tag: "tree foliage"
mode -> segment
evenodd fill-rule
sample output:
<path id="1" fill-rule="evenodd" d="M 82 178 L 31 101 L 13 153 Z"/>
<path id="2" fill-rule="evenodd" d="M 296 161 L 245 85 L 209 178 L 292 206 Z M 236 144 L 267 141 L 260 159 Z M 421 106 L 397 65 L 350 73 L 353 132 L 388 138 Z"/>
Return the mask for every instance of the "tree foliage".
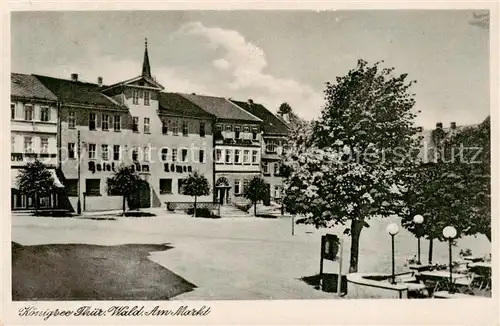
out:
<path id="1" fill-rule="evenodd" d="M 121 165 L 117 170 L 112 177 L 107 180 L 107 185 L 108 191 L 119 195 L 123 196 L 122 209 L 124 213 L 126 208 L 125 206 L 126 198 L 134 194 L 137 190 L 141 181 L 141 180 L 138 174 L 135 170 L 133 166 Z"/>
<path id="2" fill-rule="evenodd" d="M 335 84 L 326 83 L 325 97 L 326 101 L 320 120 L 299 126 L 297 131 L 291 133 L 289 145 L 290 149 L 286 164 L 293 168 L 285 183 L 286 209 L 305 216 L 304 222 L 319 227 L 329 227 L 350 222 L 350 226 L 345 232 L 352 235 L 351 249 L 350 272 L 357 271 L 359 238 L 362 228 L 368 226 L 366 220 L 374 216 L 387 216 L 398 213 L 403 210 L 402 193 L 405 188 L 404 173 L 413 166 L 413 157 L 418 151 L 418 140 L 415 136 L 417 129 L 413 122 L 415 115 L 412 111 L 415 96 L 408 91 L 414 81 L 406 81 L 407 74 L 393 76 L 394 68 L 381 68 L 379 62 L 369 66 L 364 60 L 359 60 L 356 68 L 349 71 L 346 76 L 337 78 Z"/>
<path id="3" fill-rule="evenodd" d="M 261 176 L 256 176 L 251 179 L 246 187 L 245 187 L 243 196 L 251 201 L 254 206 L 254 214 L 256 217 L 256 205 L 258 201 L 265 200 L 269 194 L 269 186 Z"/>
<path id="4" fill-rule="evenodd" d="M 53 178 L 51 173 L 43 163 L 38 160 L 33 161 L 35 162 L 28 162 L 25 168 L 21 170 L 19 174 L 16 179 L 19 191 L 24 194 L 35 197 L 35 211 L 39 210 L 38 209 L 38 200 L 41 196 L 45 196 L 51 193 L 55 186 Z"/>
<path id="5" fill-rule="evenodd" d="M 183 182 L 183 194 L 195 197 L 194 198 L 194 211 L 195 217 L 197 214 L 197 196 L 206 196 L 210 194 L 210 186 L 207 178 L 203 175 L 196 171 L 191 174 Z"/>
<path id="6" fill-rule="evenodd" d="M 292 113 L 292 109 L 290 105 L 286 102 L 284 102 L 279 106 L 278 113 L 279 114 L 283 115 L 284 114 L 288 114 Z"/>

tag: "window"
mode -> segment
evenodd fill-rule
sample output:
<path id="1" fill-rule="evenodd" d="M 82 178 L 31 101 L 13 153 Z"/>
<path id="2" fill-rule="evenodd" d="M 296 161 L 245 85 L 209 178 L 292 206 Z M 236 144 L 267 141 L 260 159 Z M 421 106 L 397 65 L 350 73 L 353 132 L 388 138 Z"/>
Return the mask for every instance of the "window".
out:
<path id="1" fill-rule="evenodd" d="M 258 150 L 257 152 L 257 150 L 253 150 L 252 153 L 252 163 L 255 163 L 253 164 L 257 163 Z"/>
<path id="2" fill-rule="evenodd" d="M 41 116 L 40 120 L 43 122 L 47 122 L 50 121 L 50 108 L 48 107 L 41 107 Z"/>
<path id="3" fill-rule="evenodd" d="M 76 118 L 75 113 L 74 111 L 70 111 L 68 114 L 68 128 L 75 128 L 76 124 Z"/>
<path id="4" fill-rule="evenodd" d="M 248 162 L 249 164 L 249 152 L 251 151 L 247 150 L 244 150 L 243 153 L 243 163 L 247 164 Z"/>
<path id="5" fill-rule="evenodd" d="M 172 130 L 174 135 L 177 135 L 178 133 L 178 121 L 173 121 L 173 123 Z"/>
<path id="6" fill-rule="evenodd" d="M 238 164 L 239 162 L 240 164 L 240 150 L 235 150 L 234 153 L 234 162 Z"/>
<path id="7" fill-rule="evenodd" d="M 250 132 L 250 130 L 249 126 L 244 126 L 243 128 L 243 132 L 248 133 Z"/>
<path id="8" fill-rule="evenodd" d="M 68 196 L 78 196 L 78 179 L 66 179 L 64 183 L 64 185 L 67 190 Z"/>
<path id="9" fill-rule="evenodd" d="M 89 146 L 89 159 L 95 159 L 96 155 L 96 144 L 91 144 L 87 145 Z"/>
<path id="10" fill-rule="evenodd" d="M 235 180 L 234 190 L 234 194 L 238 195 L 241 194 L 241 181 L 237 179 L 238 180 Z"/>
<path id="11" fill-rule="evenodd" d="M 257 136 L 258 130 L 257 128 L 253 128 L 252 131 L 252 138 L 253 140 L 257 140 Z"/>
<path id="12" fill-rule="evenodd" d="M 32 137 L 24 137 L 24 152 L 27 153 L 33 153 L 33 146 Z"/>
<path id="13" fill-rule="evenodd" d="M 11 153 L 14 153 L 16 148 L 16 146 L 15 142 L 16 138 L 15 136 L 11 136 Z"/>
<path id="14" fill-rule="evenodd" d="M 172 161 L 175 162 L 177 161 L 177 149 L 173 148 L 175 149 L 172 149 Z"/>
<path id="15" fill-rule="evenodd" d="M 178 194 L 183 194 L 184 192 L 184 181 L 186 180 L 182 179 L 178 179 Z"/>
<path id="16" fill-rule="evenodd" d="M 199 132 L 201 137 L 205 137 L 206 132 L 205 127 L 205 123 L 206 122 L 202 121 L 200 123 L 200 128 Z"/>
<path id="17" fill-rule="evenodd" d="M 109 130 L 109 119 L 110 119 L 109 115 L 105 114 L 103 114 L 102 117 L 102 130 Z"/>
<path id="18" fill-rule="evenodd" d="M 268 162 L 263 162 L 263 173 L 265 174 L 269 174 L 269 166 Z"/>
<path id="19" fill-rule="evenodd" d="M 216 162 L 221 162 L 222 158 L 222 150 L 220 149 L 216 149 Z"/>
<path id="20" fill-rule="evenodd" d="M 230 149 L 226 149 L 225 152 L 225 163 L 231 163 L 231 154 L 232 154 Z"/>
<path id="21" fill-rule="evenodd" d="M 271 141 L 266 144 L 266 152 L 269 153 L 276 153 L 276 144 L 272 141 Z"/>
<path id="22" fill-rule="evenodd" d="M 159 188 L 160 194 L 171 194 L 172 192 L 172 179 L 160 179 L 159 182 Z"/>
<path id="23" fill-rule="evenodd" d="M 108 161 L 109 159 L 109 155 L 108 146 L 107 144 L 103 144 L 102 146 L 101 144 L 101 154 L 102 158 L 104 161 Z"/>
<path id="24" fill-rule="evenodd" d="M 144 91 L 144 105 L 148 105 L 149 107 L 150 103 L 150 92 L 148 91 Z"/>
<path id="25" fill-rule="evenodd" d="M 187 160 L 188 150 L 186 149 L 182 149 L 181 152 L 182 157 L 181 161 L 183 162 L 187 162 Z"/>
<path id="26" fill-rule="evenodd" d="M 204 163 L 205 159 L 205 155 L 204 150 L 200 150 L 199 153 L 199 161 L 200 163 Z"/>
<path id="27" fill-rule="evenodd" d="M 113 123 L 114 131 L 120 131 L 121 129 L 121 116 L 117 115 L 115 116 L 114 117 Z"/>
<path id="28" fill-rule="evenodd" d="M 86 196 L 100 196 L 100 179 L 86 179 L 86 189 L 85 187 Z"/>
<path id="29" fill-rule="evenodd" d="M 249 182 L 248 178 L 247 180 L 246 178 L 243 182 L 243 191 L 244 193 L 247 188 L 249 183 Z"/>
<path id="30" fill-rule="evenodd" d="M 167 121 L 163 120 L 162 123 L 162 134 L 168 134 L 168 126 Z"/>
<path id="31" fill-rule="evenodd" d="M 49 139 L 45 137 L 41 137 L 40 140 L 41 153 L 48 153 Z"/>
<path id="32" fill-rule="evenodd" d="M 280 198 L 281 196 L 281 190 L 279 185 L 275 185 L 274 190 L 274 198 Z"/>
<path id="33" fill-rule="evenodd" d="M 230 125 L 226 125 L 225 128 L 226 132 L 231 132 L 232 130 L 232 126 Z"/>
<path id="34" fill-rule="evenodd" d="M 144 119 L 144 133 L 150 133 L 150 118 L 146 117 Z"/>
<path id="35" fill-rule="evenodd" d="M 133 117 L 133 124 L 132 126 L 133 132 L 139 132 L 139 117 Z"/>
<path id="36" fill-rule="evenodd" d="M 187 121 L 183 121 L 182 128 L 182 132 L 184 136 L 187 136 L 188 134 L 188 123 Z"/>
<path id="37" fill-rule="evenodd" d="M 113 160 L 118 161 L 120 160 L 120 154 L 121 150 L 120 145 L 113 145 Z"/>
<path id="38" fill-rule="evenodd" d="M 14 120 L 16 116 L 16 107 L 15 103 L 11 103 L 11 119 Z"/>
<path id="39" fill-rule="evenodd" d="M 234 130 L 235 132 L 235 138 L 238 139 L 240 138 L 240 134 L 241 128 L 240 126 L 235 126 Z"/>
<path id="40" fill-rule="evenodd" d="M 138 149 L 135 145 L 132 150 L 132 159 L 133 161 L 137 161 L 138 159 Z"/>
<path id="41" fill-rule="evenodd" d="M 139 91 L 135 89 L 133 91 L 133 104 L 139 104 Z"/>
<path id="42" fill-rule="evenodd" d="M 280 166 L 278 162 L 275 162 L 273 166 L 274 167 L 273 172 L 274 175 L 277 176 L 279 175 L 279 170 Z"/>
<path id="43" fill-rule="evenodd" d="M 144 160 L 145 162 L 149 162 L 150 160 L 150 150 L 149 146 L 145 147 L 144 148 L 144 156 L 143 154 Z"/>
<path id="44" fill-rule="evenodd" d="M 89 130 L 96 130 L 96 114 L 94 113 L 89 113 Z"/>
<path id="45" fill-rule="evenodd" d="M 216 130 L 218 131 L 222 131 L 222 125 L 221 124 L 217 124 L 216 126 Z"/>
<path id="46" fill-rule="evenodd" d="M 68 158 L 73 159 L 76 157 L 75 154 L 75 143 L 68 143 Z"/>
<path id="47" fill-rule="evenodd" d="M 161 154 L 162 162 L 166 162 L 168 159 L 168 150 L 167 148 L 163 148 L 161 151 Z"/>
<path id="48" fill-rule="evenodd" d="M 24 117 L 26 121 L 32 121 L 33 119 L 33 107 L 30 105 L 25 105 L 24 109 L 24 113 L 25 113 Z"/>

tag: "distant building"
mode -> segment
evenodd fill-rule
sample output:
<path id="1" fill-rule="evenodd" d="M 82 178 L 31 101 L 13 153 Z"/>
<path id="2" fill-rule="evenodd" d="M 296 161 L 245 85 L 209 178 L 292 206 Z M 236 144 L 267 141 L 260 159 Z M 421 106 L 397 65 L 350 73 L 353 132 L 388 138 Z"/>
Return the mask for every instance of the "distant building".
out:
<path id="1" fill-rule="evenodd" d="M 261 168 L 264 179 L 270 186 L 270 194 L 271 200 L 278 202 L 282 199 L 283 179 L 280 173 L 284 152 L 284 148 L 290 128 L 286 122 L 275 115 L 262 105 L 251 100 L 245 102 L 232 100 L 232 102 L 239 106 L 248 112 L 256 116 L 262 120 L 262 135 L 263 139 L 261 148 L 262 158 Z"/>
<path id="2" fill-rule="evenodd" d="M 193 94 L 183 94 L 181 95 L 205 111 L 215 116 L 214 147 L 215 151 L 214 156 L 215 163 L 214 174 L 214 200 L 222 204 L 227 204 L 242 196 L 245 187 L 251 178 L 261 174 L 261 126 L 262 120 L 254 115 L 246 111 L 227 99 L 221 97 L 205 96 Z"/>
<path id="3" fill-rule="evenodd" d="M 63 187 L 56 174 L 57 156 L 57 131 L 58 113 L 56 96 L 35 78 L 31 75 L 11 73 L 11 109 L 10 113 L 11 125 L 11 210 L 34 209 L 37 200 L 40 209 L 58 207 L 59 195 L 59 189 Z M 25 168 L 26 163 L 38 159 L 48 167 L 52 174 L 57 189 L 48 197 L 36 198 L 22 194 L 18 189 L 17 180 L 20 171 Z"/>

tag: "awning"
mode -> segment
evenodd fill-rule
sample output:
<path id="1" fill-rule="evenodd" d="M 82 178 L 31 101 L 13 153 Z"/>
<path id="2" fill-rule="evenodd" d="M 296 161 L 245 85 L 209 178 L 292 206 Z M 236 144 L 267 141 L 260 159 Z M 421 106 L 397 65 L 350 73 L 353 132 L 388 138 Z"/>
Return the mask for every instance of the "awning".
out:
<path id="1" fill-rule="evenodd" d="M 19 169 L 11 169 L 11 188 L 18 189 L 17 181 L 17 177 L 19 174 Z M 51 169 L 49 170 L 54 181 L 55 186 L 59 188 L 63 188 L 64 186 L 57 177 L 56 172 L 54 169 Z"/>

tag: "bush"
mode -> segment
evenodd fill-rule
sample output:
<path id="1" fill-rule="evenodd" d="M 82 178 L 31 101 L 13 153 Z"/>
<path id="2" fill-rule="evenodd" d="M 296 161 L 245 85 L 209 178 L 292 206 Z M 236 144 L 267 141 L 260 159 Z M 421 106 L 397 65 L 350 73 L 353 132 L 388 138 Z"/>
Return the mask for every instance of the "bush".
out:
<path id="1" fill-rule="evenodd" d="M 167 210 L 173 212 L 171 211 L 175 211 L 175 205 L 173 203 L 169 202 L 166 203 L 167 209 Z"/>
<path id="2" fill-rule="evenodd" d="M 197 208 L 197 212 L 196 217 L 209 218 L 211 218 L 213 214 L 208 208 L 204 207 L 202 208 Z M 193 215 L 194 211 L 194 208 L 190 208 L 187 210 L 187 214 L 189 215 Z"/>

